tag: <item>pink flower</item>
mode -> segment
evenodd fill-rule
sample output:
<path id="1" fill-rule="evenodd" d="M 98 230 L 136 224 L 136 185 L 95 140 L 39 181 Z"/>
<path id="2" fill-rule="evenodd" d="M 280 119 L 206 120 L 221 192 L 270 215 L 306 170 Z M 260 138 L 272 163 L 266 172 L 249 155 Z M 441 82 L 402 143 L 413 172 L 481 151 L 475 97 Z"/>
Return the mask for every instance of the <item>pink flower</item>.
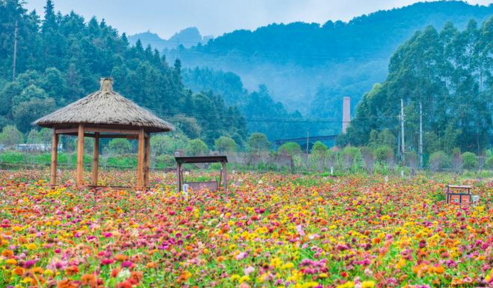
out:
<path id="1" fill-rule="evenodd" d="M 241 260 L 245 259 L 248 255 L 248 252 L 241 252 L 234 258 L 237 260 Z"/>
<path id="2" fill-rule="evenodd" d="M 121 264 L 122 267 L 124 268 L 128 268 L 132 266 L 134 264 L 130 261 L 123 261 Z"/>
<path id="3" fill-rule="evenodd" d="M 113 259 L 106 259 L 108 258 L 104 259 L 101 261 L 101 265 L 109 265 L 115 262 L 114 261 Z"/>
<path id="4" fill-rule="evenodd" d="M 248 275 L 254 272 L 255 270 L 255 268 L 251 266 L 248 267 L 244 269 L 244 274 L 247 275 Z"/>

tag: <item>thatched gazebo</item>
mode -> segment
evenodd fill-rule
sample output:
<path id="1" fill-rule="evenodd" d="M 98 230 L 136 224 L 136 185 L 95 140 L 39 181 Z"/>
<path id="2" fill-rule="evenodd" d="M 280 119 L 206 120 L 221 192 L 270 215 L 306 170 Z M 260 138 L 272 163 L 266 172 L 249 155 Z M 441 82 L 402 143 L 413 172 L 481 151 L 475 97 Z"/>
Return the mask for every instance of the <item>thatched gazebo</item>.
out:
<path id="1" fill-rule="evenodd" d="M 70 135 L 78 137 L 77 152 L 77 183 L 79 187 L 84 186 L 83 169 L 84 137 L 94 137 L 94 145 L 91 187 L 98 187 L 99 138 L 117 138 L 138 139 L 137 179 L 136 188 L 141 189 L 149 186 L 150 137 L 150 133 L 174 131 L 173 125 L 157 117 L 147 110 L 143 109 L 133 102 L 125 98 L 112 90 L 112 78 L 101 78 L 101 89 L 89 95 L 34 122 L 33 124 L 53 129 L 51 167 L 51 184 L 56 186 L 57 158 L 57 149 L 59 141 L 59 135 Z"/>

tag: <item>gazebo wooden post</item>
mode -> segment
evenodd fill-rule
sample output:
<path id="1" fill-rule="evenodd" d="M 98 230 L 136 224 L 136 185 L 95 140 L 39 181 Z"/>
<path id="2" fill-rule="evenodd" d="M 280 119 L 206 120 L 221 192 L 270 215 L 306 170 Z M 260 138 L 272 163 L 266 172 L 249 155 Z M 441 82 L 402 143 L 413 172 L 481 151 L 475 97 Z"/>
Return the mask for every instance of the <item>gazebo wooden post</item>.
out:
<path id="1" fill-rule="evenodd" d="M 92 174 L 92 184 L 93 186 L 97 186 L 98 180 L 98 175 L 99 155 L 99 132 L 95 132 L 94 135 L 94 144 L 93 155 Z"/>
<path id="2" fill-rule="evenodd" d="M 224 180 L 223 181 L 224 191 L 227 191 L 227 175 L 226 166 L 226 162 L 222 162 L 223 178 Z"/>
<path id="3" fill-rule="evenodd" d="M 56 176 L 57 170 L 57 151 L 59 139 L 59 135 L 56 133 L 56 129 L 53 129 L 52 145 L 51 164 L 51 179 L 50 183 L 53 187 L 54 186 L 56 185 L 56 181 L 57 175 Z"/>
<path id="4" fill-rule="evenodd" d="M 180 192 L 182 188 L 181 185 L 182 187 L 182 177 L 181 168 L 181 164 L 179 161 L 177 164 L 177 184 L 178 188 L 177 186 L 178 191 L 176 192 Z"/>
<path id="5" fill-rule="evenodd" d="M 84 146 L 84 126 L 83 124 L 79 124 L 78 129 L 78 136 L 77 157 L 77 173 L 76 171 L 77 177 L 77 186 L 81 187 L 84 183 L 83 174 L 83 166 Z"/>
<path id="6" fill-rule="evenodd" d="M 143 169 L 144 167 L 144 139 L 145 135 L 144 133 L 144 129 L 140 129 L 138 135 L 138 153 L 137 158 L 138 156 L 137 167 L 137 189 L 142 189 L 144 185 Z"/>
<path id="7" fill-rule="evenodd" d="M 150 134 L 148 134 L 145 138 L 145 146 L 144 165 L 144 180 L 145 186 L 146 188 L 150 188 L 150 174 L 149 176 L 150 170 Z"/>

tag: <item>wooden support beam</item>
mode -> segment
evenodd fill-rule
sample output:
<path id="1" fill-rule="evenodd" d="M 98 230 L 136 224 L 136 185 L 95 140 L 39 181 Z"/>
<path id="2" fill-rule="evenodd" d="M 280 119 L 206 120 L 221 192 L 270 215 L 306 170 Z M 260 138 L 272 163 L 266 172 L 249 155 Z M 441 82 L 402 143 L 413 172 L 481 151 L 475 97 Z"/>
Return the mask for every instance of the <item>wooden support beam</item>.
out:
<path id="1" fill-rule="evenodd" d="M 77 156 L 77 173 L 76 171 L 77 177 L 77 186 L 81 187 L 82 186 L 84 185 L 83 172 L 83 166 L 84 146 L 84 128 L 83 124 L 79 124 L 78 131 L 78 135 Z"/>
<path id="2" fill-rule="evenodd" d="M 137 189 L 141 190 L 143 188 L 144 184 L 144 177 L 143 173 L 144 165 L 144 129 L 140 129 L 139 131 L 138 146 L 138 153 L 137 158 L 138 156 L 137 167 Z"/>
<path id="3" fill-rule="evenodd" d="M 58 146 L 59 136 L 56 132 L 56 130 L 53 130 L 52 143 L 51 165 L 51 179 L 50 183 L 53 187 L 54 186 L 56 185 L 57 171 L 57 150 Z"/>
<path id="4" fill-rule="evenodd" d="M 177 192 L 179 193 L 181 191 L 182 181 L 181 174 L 182 176 L 181 169 L 181 163 L 177 163 Z"/>
<path id="5" fill-rule="evenodd" d="M 150 186 L 150 174 L 149 176 L 150 170 L 150 135 L 149 135 L 145 137 L 145 146 L 144 165 L 144 183 L 145 187 L 149 188 Z"/>
<path id="6" fill-rule="evenodd" d="M 225 193 L 227 190 L 227 178 L 226 163 L 224 162 L 222 162 L 223 178 L 224 179 L 223 182 L 224 188 L 223 186 Z"/>
<path id="7" fill-rule="evenodd" d="M 105 128 L 87 127 L 86 130 L 86 132 L 90 132 L 109 133 L 121 134 L 130 135 L 138 135 L 140 134 L 140 130 L 133 130 L 119 129 Z"/>
<path id="8" fill-rule="evenodd" d="M 78 133 L 78 128 L 68 128 L 64 129 L 56 129 L 56 134 L 63 134 Z"/>
<path id="9" fill-rule="evenodd" d="M 98 175 L 99 155 L 99 133 L 96 132 L 94 136 L 94 144 L 93 155 L 92 174 L 92 185 L 97 186 L 98 180 Z"/>

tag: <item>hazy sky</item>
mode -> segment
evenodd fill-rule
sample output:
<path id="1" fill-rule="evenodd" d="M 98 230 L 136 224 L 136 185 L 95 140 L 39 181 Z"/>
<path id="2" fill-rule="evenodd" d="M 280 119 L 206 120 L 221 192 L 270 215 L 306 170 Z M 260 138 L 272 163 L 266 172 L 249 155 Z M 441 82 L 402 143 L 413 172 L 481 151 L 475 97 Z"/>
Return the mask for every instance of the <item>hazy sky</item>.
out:
<path id="1" fill-rule="evenodd" d="M 272 23 L 288 23 L 298 21 L 323 23 L 329 20 L 341 20 L 346 21 L 356 16 L 373 12 L 379 10 L 405 6 L 417 2 L 416 0 L 54 0 L 55 8 L 65 14 L 73 10 L 87 19 L 95 15 L 99 20 L 104 18 L 106 22 L 121 31 L 131 34 L 150 30 L 167 39 L 176 32 L 188 27 L 197 26 L 202 34 L 217 36 L 236 29 L 252 29 Z M 28 10 L 36 9 L 40 15 L 47 0 L 26 0 Z M 492 3 L 493 0 L 469 0 L 468 3 L 486 5 Z"/>

